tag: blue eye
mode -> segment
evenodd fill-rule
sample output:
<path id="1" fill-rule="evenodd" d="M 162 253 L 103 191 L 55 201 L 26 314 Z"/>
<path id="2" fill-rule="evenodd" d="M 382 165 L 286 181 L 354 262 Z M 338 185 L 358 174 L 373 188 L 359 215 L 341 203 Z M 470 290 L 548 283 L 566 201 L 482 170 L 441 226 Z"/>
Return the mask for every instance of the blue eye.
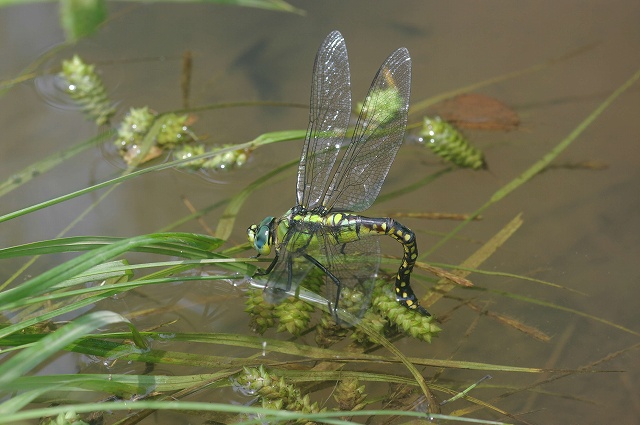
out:
<path id="1" fill-rule="evenodd" d="M 269 255 L 271 250 L 272 237 L 271 236 L 271 227 L 275 217 L 269 216 L 262 220 L 259 225 L 251 225 L 247 231 L 249 240 L 260 255 Z"/>

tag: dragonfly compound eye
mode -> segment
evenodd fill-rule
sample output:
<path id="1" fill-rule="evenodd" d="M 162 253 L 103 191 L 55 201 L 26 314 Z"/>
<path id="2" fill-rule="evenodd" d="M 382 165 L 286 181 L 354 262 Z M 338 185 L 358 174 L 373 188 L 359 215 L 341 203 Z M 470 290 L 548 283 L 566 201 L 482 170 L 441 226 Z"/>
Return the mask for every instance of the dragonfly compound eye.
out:
<path id="1" fill-rule="evenodd" d="M 275 217 L 267 217 L 258 225 L 252 225 L 247 229 L 248 238 L 260 255 L 270 255 L 272 240 L 271 233 L 271 227 Z"/>

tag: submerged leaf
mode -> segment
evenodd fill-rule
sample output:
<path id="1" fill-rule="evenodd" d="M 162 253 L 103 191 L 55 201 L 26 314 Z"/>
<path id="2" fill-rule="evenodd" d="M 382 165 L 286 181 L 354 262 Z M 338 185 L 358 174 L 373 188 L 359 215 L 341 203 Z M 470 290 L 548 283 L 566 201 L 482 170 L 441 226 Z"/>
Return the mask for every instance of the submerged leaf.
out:
<path id="1" fill-rule="evenodd" d="M 492 97 L 476 93 L 468 93 L 459 95 L 444 101 L 435 106 L 440 116 L 446 121 L 456 125 L 460 128 L 487 130 L 508 131 L 516 129 L 520 125 L 520 120 L 517 113 L 512 109 L 498 100 Z"/>

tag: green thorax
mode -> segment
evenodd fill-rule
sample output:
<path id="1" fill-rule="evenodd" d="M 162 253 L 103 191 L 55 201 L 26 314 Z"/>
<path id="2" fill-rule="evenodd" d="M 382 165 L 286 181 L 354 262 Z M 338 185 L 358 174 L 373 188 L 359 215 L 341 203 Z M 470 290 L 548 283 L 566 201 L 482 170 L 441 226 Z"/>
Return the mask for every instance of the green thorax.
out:
<path id="1" fill-rule="evenodd" d="M 276 221 L 277 231 L 277 239 L 278 243 L 287 242 L 287 250 L 294 252 L 304 247 L 311 248 L 317 246 L 317 234 L 331 235 L 332 242 L 337 243 L 345 243 L 352 242 L 359 239 L 363 236 L 370 233 L 368 228 L 361 227 L 361 217 L 357 215 L 338 212 L 323 215 L 313 212 L 295 212 L 291 209 Z M 297 236 L 290 235 L 286 236 L 292 227 L 293 231 Z"/>

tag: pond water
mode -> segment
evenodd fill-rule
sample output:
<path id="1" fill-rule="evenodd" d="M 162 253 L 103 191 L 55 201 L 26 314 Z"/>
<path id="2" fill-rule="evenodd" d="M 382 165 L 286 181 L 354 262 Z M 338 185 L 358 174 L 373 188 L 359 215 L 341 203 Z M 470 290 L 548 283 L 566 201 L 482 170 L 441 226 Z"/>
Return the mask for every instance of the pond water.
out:
<path id="1" fill-rule="evenodd" d="M 131 106 L 148 106 L 157 111 L 182 109 L 181 75 L 183 53 L 190 51 L 193 58 L 189 104 L 194 107 L 221 102 L 274 101 L 308 105 L 311 71 L 316 50 L 326 35 L 335 28 L 344 34 L 349 52 L 354 101 L 363 97 L 377 68 L 390 52 L 404 45 L 410 52 L 413 65 L 412 104 L 501 76 L 513 75 L 471 91 L 494 97 L 518 112 L 521 124 L 512 131 L 465 130 L 465 135 L 484 151 L 489 170 L 455 170 L 388 202 L 377 202 L 366 215 L 435 212 L 471 213 L 555 147 L 638 69 L 640 3 L 636 2 L 518 2 L 492 1 L 478 2 L 291 2 L 307 12 L 305 16 L 252 9 L 200 4 L 109 4 L 110 19 L 96 35 L 55 53 L 39 69 L 46 70 L 76 53 L 97 66 L 113 100 L 118 102 L 117 122 Z M 442 333 L 430 344 L 402 338 L 395 345 L 408 356 L 537 368 L 608 371 L 570 375 L 498 372 L 470 394 L 516 416 L 511 418 L 480 409 L 469 416 L 523 423 L 634 423 L 640 415 L 638 358 L 640 219 L 640 154 L 640 86 L 636 83 L 604 111 L 547 169 L 486 210 L 481 217 L 431 253 L 432 247 L 460 222 L 414 218 L 398 219 L 416 232 L 423 261 L 457 266 L 520 213 L 524 222 L 514 235 L 478 268 L 489 273 L 471 273 L 468 278 L 483 291 L 457 290 L 428 309 L 441 319 Z M 199 211 L 235 195 L 263 174 L 298 157 L 303 143 L 299 139 L 258 148 L 243 169 L 218 173 L 208 179 L 172 170 L 146 174 L 120 185 L 68 231 L 66 235 L 134 236 L 161 230 L 190 214 L 185 198 Z M 131 318 L 141 330 L 166 323 L 167 332 L 221 332 L 251 334 L 248 315 L 243 312 L 245 287 L 225 280 L 179 283 L 135 291 L 94 308 L 115 310 Z M 0 153 L 2 181 L 44 158 L 98 134 L 96 126 L 31 79 L 11 88 L 0 97 L 0 121 L 3 131 Z M 7 81 L 64 40 L 53 3 L 3 8 L 0 12 L 0 79 Z M 266 132 L 307 128 L 308 111 L 305 107 L 248 106 L 196 112 L 192 127 L 201 138 L 218 143 L 244 143 Z M 123 170 L 95 146 L 2 196 L 0 215 L 118 176 Z M 0 224 L 0 242 L 3 247 L 54 238 L 104 192 L 97 192 Z M 245 243 L 247 227 L 268 215 L 279 215 L 295 204 L 295 173 L 292 167 L 246 199 L 224 248 Z M 402 146 L 381 191 L 382 197 L 448 167 L 419 145 Z M 485 371 L 427 368 L 424 377 L 461 390 L 486 375 Z M 45 371 L 115 373 L 113 368 L 94 358 L 63 356 Z M 201 221 L 189 220 L 170 230 L 205 233 L 204 223 L 215 229 L 225 209 L 225 204 L 206 212 Z M 250 398 L 221 389 L 197 399 L 247 403 Z M 56 255 L 42 258 L 25 274 L 34 275 L 69 257 Z M 505 322 L 511 318 L 549 337 L 545 342 Z M 154 374 L 201 373 L 202 367 L 186 371 L 163 364 Z M 4 264 L 0 273 L 3 282 L 23 263 L 11 260 Z M 398 258 L 402 253 L 396 243 L 382 243 L 384 253 Z M 174 414 L 146 419 L 164 424 L 185 419 Z M 446 413 L 471 406 L 460 399 L 442 408 Z M 142 372 L 143 366 L 117 365 L 117 373 Z M 223 356 L 244 357 L 248 350 L 224 348 Z M 429 290 L 422 278 L 413 284 L 420 297 Z M 523 276 L 557 284 L 559 288 L 513 277 Z M 193 353 L 209 353 L 210 347 L 192 345 Z M 290 335 L 267 331 L 268 338 L 287 339 Z M 410 124 L 420 122 L 423 111 L 410 115 Z M 312 335 L 295 341 L 315 346 Z M 235 257 L 250 257 L 253 252 L 234 253 Z M 151 261 L 141 256 L 130 261 Z M 411 376 L 398 366 L 398 374 Z"/>

